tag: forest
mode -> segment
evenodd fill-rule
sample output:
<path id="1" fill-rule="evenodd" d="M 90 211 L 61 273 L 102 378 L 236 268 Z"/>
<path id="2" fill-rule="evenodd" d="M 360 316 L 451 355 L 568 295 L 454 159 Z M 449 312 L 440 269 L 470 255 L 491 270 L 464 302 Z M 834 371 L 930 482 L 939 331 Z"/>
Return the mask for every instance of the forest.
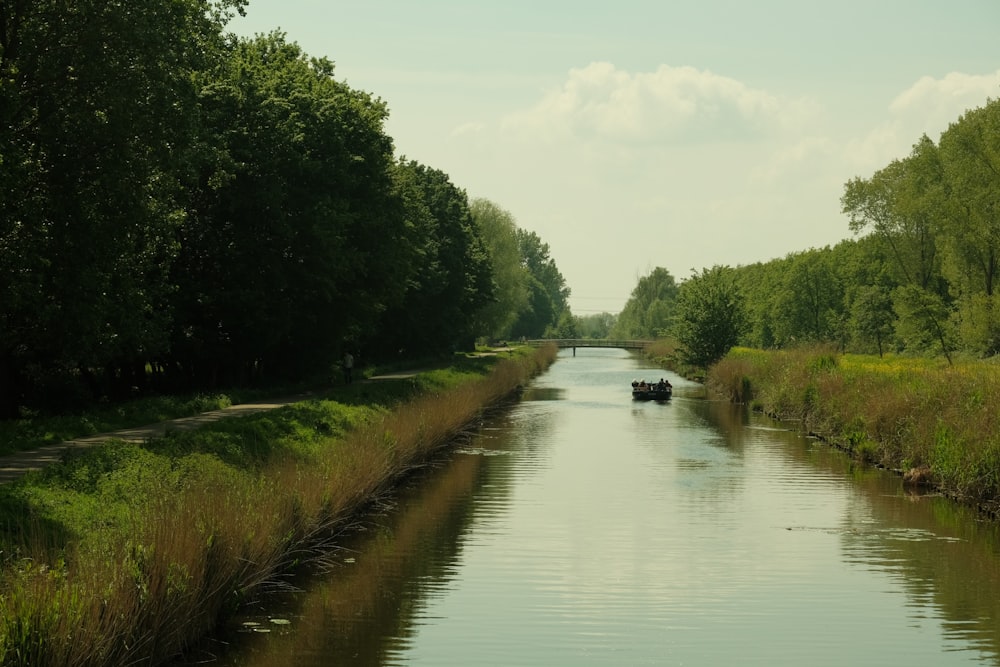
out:
<path id="1" fill-rule="evenodd" d="M 279 32 L 244 40 L 225 30 L 247 0 L 75 0 L 6 0 L 0 4 L 0 418 L 61 411 L 138 394 L 178 392 L 329 376 L 345 350 L 366 361 L 433 356 L 471 347 L 476 340 L 541 336 L 572 320 L 567 304 L 569 290 L 542 238 L 517 226 L 511 214 L 490 200 L 473 199 L 444 172 L 397 154 L 385 129 L 387 102 L 337 80 L 331 60 L 309 56 Z"/>
<path id="2" fill-rule="evenodd" d="M 958 356 L 969 359 L 990 358 L 1000 353 L 1000 301 L 996 292 L 1000 282 L 1000 100 L 991 100 L 982 107 L 968 110 L 945 130 L 936 143 L 925 135 L 917 140 L 908 156 L 895 160 L 867 177 L 856 177 L 845 183 L 840 204 L 852 237 L 832 247 L 816 248 L 745 266 L 716 266 L 700 270 L 680 282 L 662 266 L 640 278 L 621 314 L 604 324 L 613 337 L 634 338 L 675 337 L 681 344 L 686 361 L 703 367 L 718 360 L 734 345 L 763 349 L 784 349 L 813 344 L 828 344 L 842 351 L 882 355 L 890 353 L 941 357 L 950 363 Z"/>

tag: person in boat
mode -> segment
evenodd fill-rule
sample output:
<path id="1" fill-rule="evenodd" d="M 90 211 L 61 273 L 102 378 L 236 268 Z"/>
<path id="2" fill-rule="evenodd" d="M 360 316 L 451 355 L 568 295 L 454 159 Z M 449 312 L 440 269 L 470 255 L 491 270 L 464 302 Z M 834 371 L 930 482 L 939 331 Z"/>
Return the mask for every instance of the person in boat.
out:
<path id="1" fill-rule="evenodd" d="M 664 379 L 662 377 L 657 384 L 656 386 L 656 390 L 661 392 L 666 390 L 666 383 Z"/>
<path id="2" fill-rule="evenodd" d="M 644 379 L 639 382 L 638 389 L 640 391 L 646 391 L 648 390 L 648 386 L 645 380 Z"/>
<path id="3" fill-rule="evenodd" d="M 633 390 L 636 390 L 638 386 L 639 385 L 638 380 L 634 379 L 633 380 L 631 384 Z"/>

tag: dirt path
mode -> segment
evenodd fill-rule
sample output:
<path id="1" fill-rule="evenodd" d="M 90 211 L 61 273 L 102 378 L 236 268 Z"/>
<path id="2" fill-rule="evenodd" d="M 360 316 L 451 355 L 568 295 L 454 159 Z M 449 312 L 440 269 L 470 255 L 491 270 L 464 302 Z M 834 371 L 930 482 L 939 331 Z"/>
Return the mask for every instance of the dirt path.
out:
<path id="1" fill-rule="evenodd" d="M 65 452 L 70 449 L 89 447 L 117 439 L 131 442 L 140 443 L 164 436 L 167 431 L 181 431 L 192 430 L 224 418 L 238 417 L 273 409 L 310 398 L 312 394 L 300 394 L 284 398 L 241 404 L 192 416 L 117 431 L 79 438 L 41 447 L 37 449 L 7 455 L 0 457 L 0 484 L 7 483 L 15 480 L 30 470 L 38 470 L 45 466 L 59 461 Z"/>
<path id="2" fill-rule="evenodd" d="M 27 451 L 0 456 L 0 484 L 8 483 L 17 479 L 29 471 L 38 470 L 50 464 L 59 462 L 66 450 L 93 446 L 114 440 L 140 443 L 164 436 L 167 431 L 181 431 L 192 430 L 224 418 L 238 417 L 273 409 L 312 398 L 315 394 L 303 393 L 277 399 L 246 403 L 187 417 L 106 433 L 73 439 Z M 381 380 L 396 380 L 415 377 L 421 370 L 408 370 L 375 376 L 358 381 L 362 383 Z"/>

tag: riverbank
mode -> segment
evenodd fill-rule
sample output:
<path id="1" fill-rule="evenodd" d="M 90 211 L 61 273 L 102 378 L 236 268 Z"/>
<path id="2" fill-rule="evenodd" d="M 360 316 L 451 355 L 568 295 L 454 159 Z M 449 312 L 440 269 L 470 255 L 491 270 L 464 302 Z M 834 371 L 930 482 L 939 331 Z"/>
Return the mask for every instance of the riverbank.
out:
<path id="1" fill-rule="evenodd" d="M 281 585 L 281 573 L 328 550 L 360 511 L 391 491 L 392 486 L 476 422 L 484 409 L 499 403 L 555 359 L 555 349 L 519 351 L 509 359 L 478 360 L 479 372 L 435 371 L 399 382 L 419 386 L 418 396 L 401 404 L 381 402 L 368 387 L 358 387 L 348 401 L 311 400 L 253 416 L 221 422 L 203 430 L 172 434 L 147 446 L 123 442 L 97 447 L 4 488 L 0 494 L 4 546 L 0 588 L 0 665 L 79 665 L 164 664 L 263 588 Z"/>
<path id="2" fill-rule="evenodd" d="M 766 351 L 737 348 L 709 370 L 706 382 L 710 390 L 784 421 L 798 422 L 803 430 L 841 448 L 866 463 L 898 471 L 907 483 L 930 487 L 961 502 L 974 505 L 995 517 L 1000 516 L 1000 431 L 996 428 L 1000 413 L 1000 367 L 984 361 L 949 364 L 942 360 L 840 354 L 821 349 Z"/>

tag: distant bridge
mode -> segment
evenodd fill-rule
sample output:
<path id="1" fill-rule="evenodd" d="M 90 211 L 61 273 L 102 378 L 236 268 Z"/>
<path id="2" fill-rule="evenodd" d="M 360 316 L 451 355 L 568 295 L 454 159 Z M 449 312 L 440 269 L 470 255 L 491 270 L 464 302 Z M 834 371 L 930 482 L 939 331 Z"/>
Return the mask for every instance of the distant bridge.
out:
<path id="1" fill-rule="evenodd" d="M 550 343 L 555 344 L 560 348 L 575 348 L 579 347 L 602 348 L 619 348 L 629 350 L 643 350 L 654 341 L 648 340 L 601 339 L 532 339 L 524 341 L 525 344 L 537 347 Z"/>

